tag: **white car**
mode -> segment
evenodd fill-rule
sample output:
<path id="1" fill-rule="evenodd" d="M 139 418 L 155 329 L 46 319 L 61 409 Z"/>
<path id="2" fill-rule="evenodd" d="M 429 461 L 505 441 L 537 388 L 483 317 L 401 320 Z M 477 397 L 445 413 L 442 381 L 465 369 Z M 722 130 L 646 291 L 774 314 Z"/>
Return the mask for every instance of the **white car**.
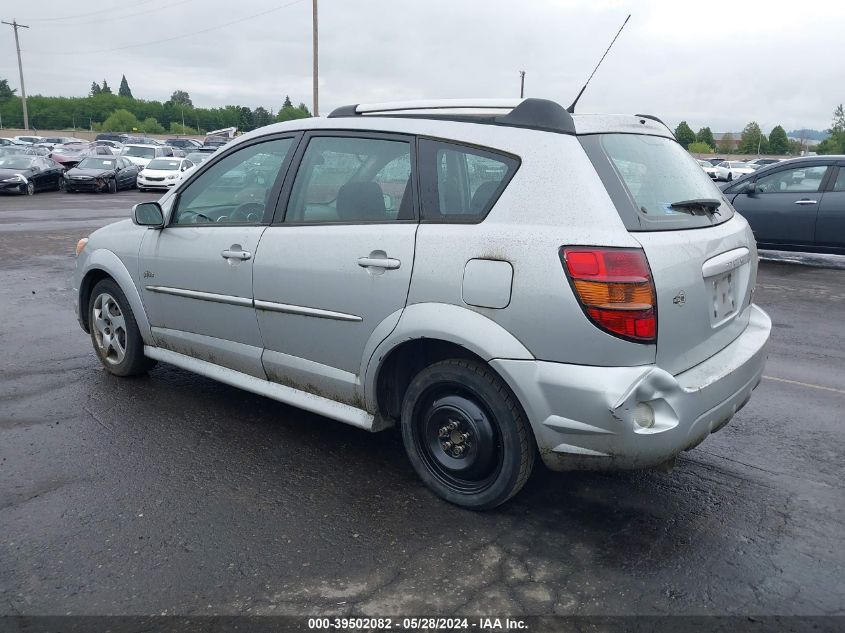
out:
<path id="1" fill-rule="evenodd" d="M 25 144 L 33 145 L 39 143 L 43 140 L 43 137 L 37 136 L 14 136 L 13 138 L 20 143 Z"/>
<path id="2" fill-rule="evenodd" d="M 126 144 L 121 151 L 120 155 L 143 168 L 152 160 L 156 158 L 169 157 L 173 157 L 172 149 L 168 147 L 148 144 Z"/>
<path id="3" fill-rule="evenodd" d="M 744 162 L 740 161 L 723 161 L 716 166 L 716 180 L 721 180 L 730 181 L 747 174 L 753 173 L 755 169 Z"/>
<path id="4" fill-rule="evenodd" d="M 23 145 L 25 144 L 17 140 L 12 138 L 6 138 L 0 137 L 0 146 L 16 146 Z"/>
<path id="5" fill-rule="evenodd" d="M 151 189 L 161 189 L 166 190 L 171 188 L 175 185 L 180 182 L 180 176 L 195 165 L 185 158 L 171 157 L 169 158 L 156 158 L 152 160 L 139 172 L 137 180 L 137 186 L 140 191 L 145 191 Z"/>
<path id="6" fill-rule="evenodd" d="M 713 164 L 706 160 L 698 159 L 699 164 L 707 175 L 713 180 L 717 179 L 716 169 Z"/>

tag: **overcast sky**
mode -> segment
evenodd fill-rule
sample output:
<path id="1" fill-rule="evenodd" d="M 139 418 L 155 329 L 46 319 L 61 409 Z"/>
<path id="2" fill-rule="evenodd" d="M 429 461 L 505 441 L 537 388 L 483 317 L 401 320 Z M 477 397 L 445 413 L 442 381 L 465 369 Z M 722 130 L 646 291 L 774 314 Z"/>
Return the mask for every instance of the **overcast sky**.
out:
<path id="1" fill-rule="evenodd" d="M 834 107 L 845 100 L 845 66 L 841 59 L 845 29 L 845 1 L 701 0 L 320 0 L 320 113 L 347 103 L 423 98 L 519 96 L 519 70 L 526 70 L 526 96 L 547 97 L 568 105 L 629 12 L 632 18 L 580 102 L 579 112 L 653 113 L 673 126 L 684 119 L 695 129 L 708 124 L 714 132 L 740 130 L 748 121 L 757 120 L 767 133 L 772 126 L 829 128 Z M 83 96 L 93 81 L 106 79 L 115 93 L 124 73 L 136 98 L 166 100 L 175 89 L 187 90 L 196 106 L 239 105 L 279 109 L 285 94 L 311 106 L 311 0 L 143 0 L 139 2 L 104 1 L 0 0 L 0 17 L 30 25 L 20 32 L 28 94 Z M 0 77 L 19 88 L 12 29 L 4 24 L 0 33 Z"/>

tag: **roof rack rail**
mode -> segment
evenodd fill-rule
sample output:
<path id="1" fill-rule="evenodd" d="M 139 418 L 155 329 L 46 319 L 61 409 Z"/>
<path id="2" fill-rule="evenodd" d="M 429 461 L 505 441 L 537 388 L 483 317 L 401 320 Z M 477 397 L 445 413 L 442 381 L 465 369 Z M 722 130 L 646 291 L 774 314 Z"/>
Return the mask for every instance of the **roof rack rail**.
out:
<path id="1" fill-rule="evenodd" d="M 540 130 L 572 135 L 576 133 L 572 115 L 558 103 L 550 100 L 534 98 L 520 99 L 433 100 L 423 101 L 348 105 L 337 108 L 329 114 L 327 118 L 338 118 L 360 116 L 375 116 L 423 118 L 491 124 Z"/>
<path id="2" fill-rule="evenodd" d="M 671 130 L 668 125 L 659 118 L 653 115 L 645 114 L 636 114 L 633 116 L 637 117 L 651 120 L 661 124 L 666 128 Z"/>

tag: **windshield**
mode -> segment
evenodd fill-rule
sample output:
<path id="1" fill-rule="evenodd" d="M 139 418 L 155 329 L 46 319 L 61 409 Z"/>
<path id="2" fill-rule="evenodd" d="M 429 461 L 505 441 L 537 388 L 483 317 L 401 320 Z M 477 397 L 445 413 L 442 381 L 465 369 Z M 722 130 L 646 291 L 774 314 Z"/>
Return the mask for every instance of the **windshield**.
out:
<path id="1" fill-rule="evenodd" d="M 24 170 L 30 168 L 33 162 L 33 159 L 27 158 L 20 156 L 10 156 L 6 157 L 0 157 L 0 169 L 9 169 Z"/>
<path id="2" fill-rule="evenodd" d="M 179 169 L 180 165 L 180 161 L 176 160 L 168 159 L 157 159 L 150 161 L 146 168 L 152 170 L 175 170 Z"/>
<path id="3" fill-rule="evenodd" d="M 208 153 L 195 152 L 187 155 L 187 159 L 196 165 L 201 163 L 211 155 Z"/>
<path id="4" fill-rule="evenodd" d="M 721 193 L 693 158 L 682 146 L 672 139 L 645 135 L 615 133 L 580 137 L 582 143 L 629 230 L 672 230 L 710 226 L 724 221 L 732 217 L 732 210 L 723 200 Z M 677 203 L 696 200 L 715 200 L 722 203 L 713 213 L 705 212 L 697 205 L 684 206 Z"/>
<path id="5" fill-rule="evenodd" d="M 151 148 L 135 146 L 127 146 L 122 151 L 122 155 L 127 156 L 139 157 L 148 158 L 153 158 L 155 155 L 155 149 Z"/>
<path id="6" fill-rule="evenodd" d="M 746 168 L 750 167 L 749 165 L 743 162 L 730 162 L 729 164 L 731 168 Z"/>
<path id="7" fill-rule="evenodd" d="M 114 169 L 115 165 L 114 159 L 107 159 L 101 158 L 89 157 L 84 159 L 79 163 L 78 168 L 83 169 L 105 169 L 107 170 Z"/>

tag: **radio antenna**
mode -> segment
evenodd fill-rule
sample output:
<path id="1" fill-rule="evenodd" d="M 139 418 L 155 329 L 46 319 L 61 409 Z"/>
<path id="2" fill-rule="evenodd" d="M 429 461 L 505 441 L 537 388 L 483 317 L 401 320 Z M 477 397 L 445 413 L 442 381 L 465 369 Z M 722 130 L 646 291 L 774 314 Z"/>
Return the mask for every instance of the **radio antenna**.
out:
<path id="1" fill-rule="evenodd" d="M 631 14 L 629 14 L 599 61 L 573 102 L 567 109 L 568 113 L 573 113 L 576 105 L 596 72 L 610 50 L 621 33 L 631 16 Z"/>

